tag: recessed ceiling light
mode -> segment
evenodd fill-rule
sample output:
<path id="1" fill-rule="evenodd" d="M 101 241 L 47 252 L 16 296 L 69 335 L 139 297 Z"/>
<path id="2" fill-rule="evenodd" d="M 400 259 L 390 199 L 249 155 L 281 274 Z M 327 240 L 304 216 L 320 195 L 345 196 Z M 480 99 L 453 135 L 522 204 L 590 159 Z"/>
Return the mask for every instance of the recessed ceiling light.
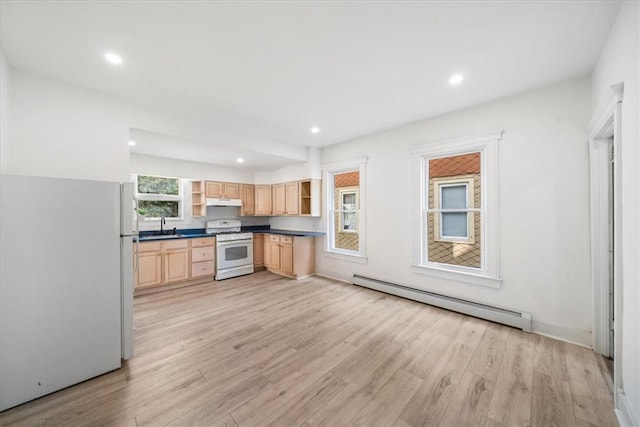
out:
<path id="1" fill-rule="evenodd" d="M 457 74 L 450 77 L 449 82 L 452 85 L 459 85 L 464 80 L 464 76 L 461 74 Z"/>
<path id="2" fill-rule="evenodd" d="M 314 126 L 314 127 L 311 128 L 311 132 L 315 134 L 318 133 L 319 133 L 320 129 L 319 128 Z"/>
<path id="3" fill-rule="evenodd" d="M 136 144 L 137 143 L 133 140 L 129 140 L 128 143 L 130 146 L 135 146 Z"/>
<path id="4" fill-rule="evenodd" d="M 121 65 L 123 62 L 123 58 L 118 55 L 114 53 L 110 52 L 109 52 L 104 55 L 104 56 L 107 62 L 114 65 Z"/>
<path id="5" fill-rule="evenodd" d="M 244 159 L 242 158 L 238 158 L 236 159 L 237 163 L 244 163 Z"/>

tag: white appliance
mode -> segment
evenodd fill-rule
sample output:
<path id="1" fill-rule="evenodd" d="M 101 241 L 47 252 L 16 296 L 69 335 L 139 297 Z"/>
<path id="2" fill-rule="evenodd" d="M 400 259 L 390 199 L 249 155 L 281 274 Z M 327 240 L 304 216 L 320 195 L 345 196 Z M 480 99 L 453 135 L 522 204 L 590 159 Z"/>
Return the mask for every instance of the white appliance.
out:
<path id="1" fill-rule="evenodd" d="M 238 207 L 242 206 L 242 200 L 240 199 L 218 198 L 207 198 L 206 201 L 206 205 L 209 206 L 233 206 Z"/>
<path id="2" fill-rule="evenodd" d="M 241 232 L 241 222 L 238 220 L 215 220 L 206 222 L 206 232 L 210 234 L 216 234 L 216 274 L 215 279 L 220 280 L 252 273 L 254 272 L 253 257 L 253 233 L 249 232 Z"/>
<path id="3" fill-rule="evenodd" d="M 120 368 L 122 359 L 133 356 L 133 256 L 132 252 L 133 224 L 133 184 L 80 180 L 7 175 L 2 174 L 0 181 L 0 411 L 9 408 L 99 375 Z"/>

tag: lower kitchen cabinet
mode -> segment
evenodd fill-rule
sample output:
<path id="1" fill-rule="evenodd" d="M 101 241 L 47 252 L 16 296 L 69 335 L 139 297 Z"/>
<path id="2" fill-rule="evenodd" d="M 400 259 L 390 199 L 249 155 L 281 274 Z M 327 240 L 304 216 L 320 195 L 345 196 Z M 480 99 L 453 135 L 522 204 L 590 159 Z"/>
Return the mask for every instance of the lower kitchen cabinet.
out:
<path id="1" fill-rule="evenodd" d="M 253 252 L 254 268 L 260 268 L 264 267 L 265 263 L 264 241 L 265 235 L 261 234 L 254 233 L 253 238 Z"/>
<path id="2" fill-rule="evenodd" d="M 212 281 L 215 274 L 215 237 L 194 239 L 182 239 L 167 241 L 139 242 L 139 260 L 138 269 L 135 279 L 135 288 L 139 289 L 168 284 L 174 284 L 191 280 L 210 278 Z"/>
<path id="3" fill-rule="evenodd" d="M 189 241 L 182 239 L 167 242 L 163 242 L 164 249 L 163 258 L 164 272 L 163 283 L 174 283 L 188 280 L 190 275 L 189 252 Z"/>
<path id="4" fill-rule="evenodd" d="M 270 234 L 266 236 L 264 248 L 265 254 L 265 265 L 269 271 L 291 278 L 297 279 L 314 274 L 315 270 L 315 237 L 307 237 Z"/>
<path id="5" fill-rule="evenodd" d="M 215 237 L 204 237 L 204 238 L 191 239 L 191 279 L 197 279 L 205 277 L 213 277 L 215 274 Z"/>
<path id="6" fill-rule="evenodd" d="M 157 242 L 151 242 L 147 243 L 140 243 L 138 263 L 138 270 L 135 279 L 135 284 L 136 288 L 158 285 L 162 284 L 162 260 L 161 243 Z"/>

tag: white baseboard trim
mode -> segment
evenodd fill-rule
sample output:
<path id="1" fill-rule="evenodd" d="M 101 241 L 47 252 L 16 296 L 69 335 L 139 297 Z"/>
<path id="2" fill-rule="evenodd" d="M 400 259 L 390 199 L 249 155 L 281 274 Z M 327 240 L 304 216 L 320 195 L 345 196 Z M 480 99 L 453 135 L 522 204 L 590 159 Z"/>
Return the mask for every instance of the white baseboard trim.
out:
<path id="1" fill-rule="evenodd" d="M 532 323 L 532 332 L 544 336 L 589 348 L 592 348 L 592 333 L 588 331 L 583 331 L 533 320 Z"/>
<path id="2" fill-rule="evenodd" d="M 640 427 L 638 420 L 634 417 L 632 412 L 629 409 L 629 405 L 627 401 L 626 395 L 621 392 L 617 389 L 616 394 L 617 401 L 619 407 L 615 409 L 615 413 L 618 421 L 621 427 Z"/>
<path id="3" fill-rule="evenodd" d="M 345 283 L 346 284 L 352 285 L 353 284 L 349 281 L 344 279 L 331 276 L 324 273 L 316 272 L 315 275 L 321 277 Z"/>

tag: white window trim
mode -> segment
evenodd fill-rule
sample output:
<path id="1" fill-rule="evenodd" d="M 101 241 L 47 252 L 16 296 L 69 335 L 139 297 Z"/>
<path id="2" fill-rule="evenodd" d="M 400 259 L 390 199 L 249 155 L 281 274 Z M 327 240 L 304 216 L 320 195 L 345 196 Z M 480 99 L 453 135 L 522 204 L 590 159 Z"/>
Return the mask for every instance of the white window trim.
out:
<path id="1" fill-rule="evenodd" d="M 182 179 L 177 177 L 170 177 L 147 174 L 132 174 L 136 200 L 157 201 L 178 201 L 178 217 L 166 217 L 167 221 L 184 221 L 184 183 Z M 178 179 L 178 195 L 151 194 L 145 193 L 138 193 L 138 176 L 149 176 L 173 179 Z M 156 221 L 160 220 L 160 217 L 145 217 L 144 221 Z"/>
<path id="2" fill-rule="evenodd" d="M 368 159 L 366 156 L 364 159 L 329 163 L 322 165 L 324 178 L 323 182 L 325 187 L 324 198 L 324 202 L 326 218 L 325 224 L 326 230 L 325 247 L 324 256 L 337 259 L 360 263 L 367 263 L 366 248 L 366 166 Z M 337 210 L 334 207 L 335 199 L 333 180 L 333 175 L 343 172 L 353 171 L 358 170 L 360 179 L 357 215 L 359 239 L 359 251 L 343 250 L 331 247 L 332 238 L 331 233 L 334 233 L 332 225 L 333 212 Z M 335 235 L 333 239 L 335 242 Z"/>
<path id="3" fill-rule="evenodd" d="M 499 244 L 500 240 L 499 230 L 498 178 L 498 143 L 502 137 L 502 131 L 415 145 L 411 147 L 411 169 L 413 180 L 413 229 L 420 232 L 414 233 L 412 266 L 415 273 L 492 288 L 499 288 L 503 285 L 500 270 Z M 481 151 L 481 186 L 483 190 L 481 211 L 486 212 L 482 217 L 481 239 L 483 264 L 480 269 L 428 262 L 427 257 L 426 219 L 423 213 L 428 205 L 428 159 L 466 154 Z"/>

